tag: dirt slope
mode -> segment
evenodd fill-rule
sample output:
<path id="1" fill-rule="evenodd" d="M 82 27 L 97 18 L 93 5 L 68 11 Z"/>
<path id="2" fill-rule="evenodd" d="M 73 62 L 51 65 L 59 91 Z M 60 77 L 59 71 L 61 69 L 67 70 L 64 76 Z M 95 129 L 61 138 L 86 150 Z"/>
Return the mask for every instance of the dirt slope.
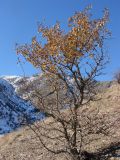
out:
<path id="1" fill-rule="evenodd" d="M 53 154 L 47 152 L 42 146 L 39 141 L 34 134 L 33 131 L 30 130 L 29 127 L 27 127 L 20 129 L 20 130 L 6 135 L 2 137 L 0 137 L 0 160 L 51 160 L 64 160 L 64 156 L 63 158 L 62 155 L 58 156 L 59 157 L 52 155 Z M 101 114 L 102 113 L 105 114 L 110 118 L 111 122 L 115 120 L 116 120 L 115 124 L 114 125 L 111 129 L 112 130 L 114 130 L 114 135 L 111 137 L 110 137 L 107 139 L 103 137 L 100 138 L 102 139 L 96 143 L 98 144 L 91 144 L 90 148 L 94 150 L 95 148 L 93 147 L 98 146 L 104 146 L 110 143 L 111 142 L 116 142 L 120 141 L 120 85 L 113 83 L 111 86 L 101 93 L 102 101 L 92 103 L 93 107 L 97 106 L 99 105 Z M 51 118 L 46 119 L 46 123 L 50 123 L 48 122 L 51 121 Z M 120 158 L 114 158 L 112 159 L 119 160 Z"/>

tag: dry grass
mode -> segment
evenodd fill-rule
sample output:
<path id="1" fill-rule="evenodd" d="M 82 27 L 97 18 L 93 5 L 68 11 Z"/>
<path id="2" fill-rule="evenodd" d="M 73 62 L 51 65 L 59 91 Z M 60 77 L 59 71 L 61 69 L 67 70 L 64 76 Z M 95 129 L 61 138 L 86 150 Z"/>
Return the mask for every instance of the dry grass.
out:
<path id="1" fill-rule="evenodd" d="M 32 130 L 29 129 L 29 127 L 24 127 L 26 128 L 23 128 L 18 131 L 8 134 L 3 137 L 0 138 L 0 160 L 51 160 L 64 160 L 64 156 L 63 158 L 62 155 L 57 156 L 59 157 L 53 155 L 43 148 L 39 141 L 36 137 Z M 100 114 L 104 114 L 106 115 L 106 119 L 109 119 L 111 123 L 115 121 L 114 125 L 111 128 L 114 134 L 110 137 L 99 137 L 98 140 L 94 141 L 89 145 L 85 147 L 89 150 L 96 150 L 100 147 L 104 147 L 108 145 L 108 144 L 112 142 L 119 141 L 120 137 L 120 85 L 119 85 L 115 83 L 112 85 L 98 96 L 102 96 L 102 101 L 91 103 L 91 104 L 93 108 L 98 107 L 99 107 L 100 113 Z M 44 124 L 49 124 L 51 120 L 53 119 L 49 118 L 44 121 Z M 68 114 L 68 111 L 65 111 L 64 114 Z M 41 122 L 37 122 L 40 123 L 41 125 Z"/>

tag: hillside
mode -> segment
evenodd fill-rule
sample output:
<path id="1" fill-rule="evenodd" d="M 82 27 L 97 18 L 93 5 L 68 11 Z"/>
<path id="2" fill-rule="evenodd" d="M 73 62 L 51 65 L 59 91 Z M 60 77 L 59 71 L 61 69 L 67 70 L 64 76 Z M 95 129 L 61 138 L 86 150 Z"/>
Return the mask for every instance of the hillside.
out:
<path id="1" fill-rule="evenodd" d="M 31 160 L 29 159 L 36 160 L 50 160 L 48 159 L 55 160 L 65 160 L 65 157 L 60 155 L 61 156 L 55 156 L 48 152 L 44 149 L 32 130 L 28 127 L 24 127 L 18 131 L 8 134 L 0 138 L 0 142 L 1 146 L 0 147 L 0 160 Z M 111 124 L 113 123 L 110 128 L 112 135 L 108 137 L 109 136 L 99 136 L 97 140 L 94 139 L 96 139 L 95 135 L 92 136 L 93 140 L 88 146 L 85 146 L 86 150 L 95 151 L 96 151 L 102 148 L 109 146 L 109 144 L 116 142 L 120 142 L 120 85 L 116 84 L 117 83 L 112 83 L 112 84 L 108 86 L 101 92 L 99 96 L 103 99 L 98 102 L 94 102 L 91 104 L 94 108 L 99 106 L 100 114 L 101 114 L 105 115 L 105 119 L 107 123 L 108 119 Z M 47 118 L 47 119 L 41 122 L 35 122 L 39 125 L 49 125 L 52 119 L 51 118 Z M 56 147 L 58 145 L 56 141 L 52 147 Z M 119 156 L 118 158 L 112 158 L 112 160 L 119 160 Z M 66 110 L 64 113 L 67 115 L 69 111 Z M 87 139 L 90 137 L 86 137 Z"/>
<path id="2" fill-rule="evenodd" d="M 27 123 L 31 123 L 36 120 L 39 119 L 43 118 L 44 116 L 42 113 L 36 112 L 36 110 L 34 106 L 28 101 L 25 100 L 16 93 L 16 90 L 19 85 L 14 86 L 14 85 L 10 84 L 14 82 L 14 80 L 19 81 L 17 80 L 21 78 L 19 77 L 14 77 L 10 78 L 12 80 L 11 83 L 7 80 L 8 78 L 9 77 L 1 77 L 0 80 L 0 135 L 3 134 L 10 132 L 13 130 L 14 130 Z"/>

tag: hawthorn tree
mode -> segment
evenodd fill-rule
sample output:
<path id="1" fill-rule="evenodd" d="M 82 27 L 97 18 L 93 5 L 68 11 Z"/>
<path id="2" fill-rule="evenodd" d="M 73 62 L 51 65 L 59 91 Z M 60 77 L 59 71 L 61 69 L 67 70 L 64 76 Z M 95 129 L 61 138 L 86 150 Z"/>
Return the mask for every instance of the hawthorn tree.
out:
<path id="1" fill-rule="evenodd" d="M 33 128 L 31 127 L 39 138 L 40 141 L 45 148 L 49 151 L 55 154 L 68 154 L 73 160 L 77 160 L 86 159 L 93 156 L 94 160 L 96 156 L 89 153 L 85 150 L 85 145 L 88 145 L 92 140 L 89 135 L 108 134 L 108 126 L 104 124 L 103 119 L 104 115 L 101 117 L 97 116 L 99 111 L 95 109 L 96 115 L 93 111 L 94 109 L 90 107 L 90 102 L 96 100 L 96 77 L 101 75 L 104 68 L 107 62 L 104 44 L 105 39 L 109 37 L 110 33 L 107 28 L 106 25 L 109 19 L 109 13 L 107 9 L 104 10 L 104 14 L 102 18 L 97 19 L 93 19 L 90 13 L 90 8 L 88 7 L 81 12 L 76 12 L 73 16 L 69 18 L 68 23 L 68 31 L 62 30 L 59 21 L 53 27 L 49 27 L 45 25 L 41 24 L 37 27 L 41 37 L 46 39 L 44 44 L 38 41 L 36 37 L 32 37 L 32 43 L 23 45 L 17 47 L 17 53 L 22 55 L 31 63 L 37 68 L 41 69 L 48 81 L 46 81 L 46 87 L 49 86 L 49 88 L 46 93 L 38 89 L 31 95 L 38 98 L 39 102 L 39 107 L 43 109 L 45 113 L 53 119 L 49 123 L 42 121 L 39 125 L 36 123 Z M 98 120 L 100 121 L 98 124 Z"/>

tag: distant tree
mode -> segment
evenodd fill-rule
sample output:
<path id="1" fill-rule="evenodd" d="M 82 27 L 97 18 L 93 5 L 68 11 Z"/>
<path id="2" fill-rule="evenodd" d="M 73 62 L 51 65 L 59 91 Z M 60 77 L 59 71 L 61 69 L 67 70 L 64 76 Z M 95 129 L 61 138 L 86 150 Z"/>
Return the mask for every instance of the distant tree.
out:
<path id="1" fill-rule="evenodd" d="M 117 82 L 119 85 L 120 83 L 120 70 L 118 71 L 114 74 L 114 78 Z"/>
<path id="2" fill-rule="evenodd" d="M 39 138 L 40 141 L 45 148 L 49 151 L 55 154 L 68 154 L 73 160 L 77 160 L 90 159 L 91 155 L 85 150 L 85 146 L 92 142 L 91 135 L 92 137 L 97 135 L 108 134 L 108 125 L 104 125 L 104 116 L 99 118 L 99 114 L 98 110 L 93 111 L 90 106 L 90 102 L 96 100 L 96 77 L 101 75 L 104 68 L 107 62 L 106 56 L 104 48 L 104 40 L 109 37 L 110 33 L 106 27 L 109 17 L 109 13 L 107 9 L 104 10 L 104 14 L 102 18 L 98 19 L 92 19 L 91 15 L 89 12 L 90 7 L 86 7 L 82 12 L 76 12 L 73 16 L 69 18 L 68 23 L 68 32 L 63 31 L 60 26 L 60 23 L 58 22 L 52 27 L 48 27 L 40 24 L 38 28 L 40 34 L 46 40 L 44 44 L 39 42 L 36 37 L 32 37 L 32 42 L 30 45 L 26 44 L 21 46 L 18 46 L 17 51 L 18 54 L 22 54 L 26 59 L 28 61 L 33 64 L 36 68 L 40 68 L 48 81 L 46 81 L 46 87 L 49 86 L 49 89 L 45 92 L 38 89 L 32 95 L 39 98 L 39 107 L 42 107 L 44 111 L 47 115 L 52 117 L 52 121 L 48 123 L 43 121 L 43 125 L 38 126 L 36 122 L 33 128 L 31 127 Z M 66 111 L 62 110 L 66 108 Z M 34 127 L 38 129 L 36 131 Z"/>

